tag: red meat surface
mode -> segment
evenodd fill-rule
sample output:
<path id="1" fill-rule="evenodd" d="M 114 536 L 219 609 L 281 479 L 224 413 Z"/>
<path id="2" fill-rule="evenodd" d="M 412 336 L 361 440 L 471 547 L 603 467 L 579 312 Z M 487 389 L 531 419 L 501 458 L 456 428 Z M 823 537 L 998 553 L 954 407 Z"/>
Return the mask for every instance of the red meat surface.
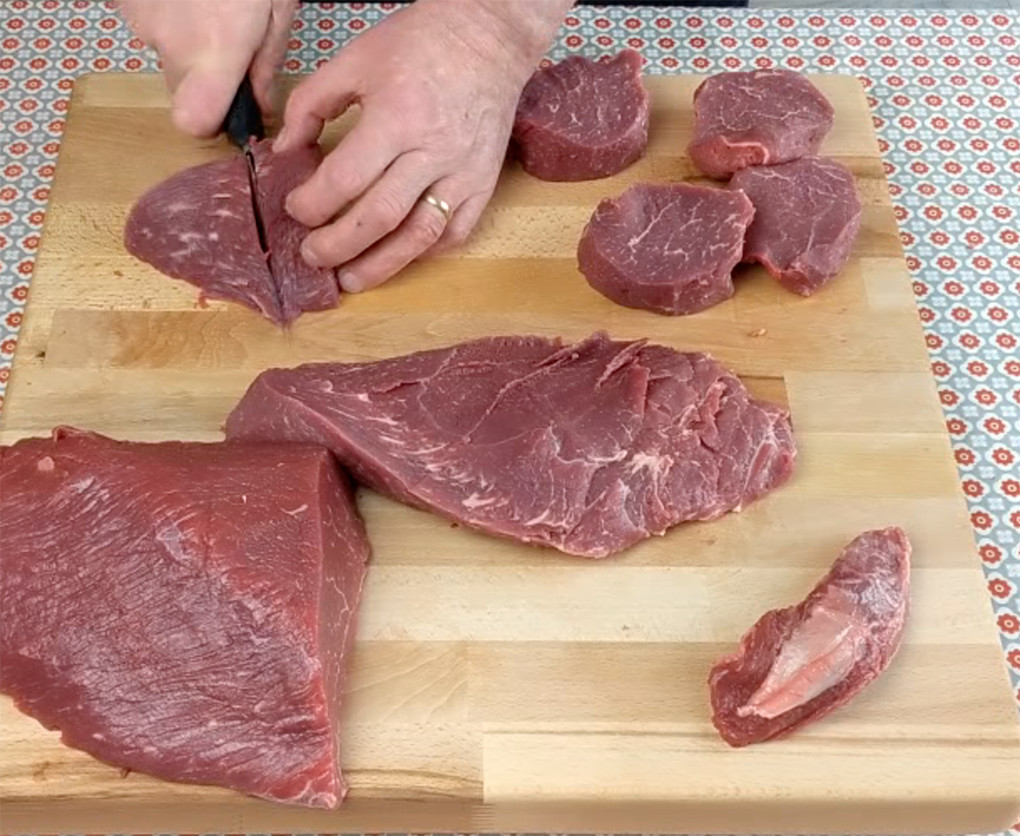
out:
<path id="1" fill-rule="evenodd" d="M 709 77 L 696 89 L 694 101 L 695 118 L 694 133 L 688 152 L 696 166 L 708 176 L 723 180 L 747 166 L 772 165 L 790 161 L 818 151 L 822 141 L 833 125 L 834 110 L 822 93 L 803 75 L 782 68 L 744 72 L 726 72 Z"/>
<path id="2" fill-rule="evenodd" d="M 837 276 L 845 266 L 851 254 L 861 223 L 862 208 L 852 172 L 836 161 L 816 156 L 809 156 L 792 162 L 773 166 L 750 167 L 737 172 L 730 181 L 729 187 L 744 192 L 755 207 L 754 219 L 747 232 L 743 260 L 750 262 L 759 262 L 787 289 L 804 296 L 810 295 Z"/>
<path id="3" fill-rule="evenodd" d="M 619 198 L 602 200 L 583 231 L 578 247 L 578 266 L 591 286 L 610 299 L 624 306 L 676 315 L 697 313 L 734 295 L 731 272 L 744 253 L 744 235 L 755 213 L 752 204 L 741 192 L 685 184 L 638 184 L 625 191 Z"/>
<path id="4" fill-rule="evenodd" d="M 337 805 L 346 791 L 339 769 L 339 717 L 349 651 L 369 546 L 345 479 L 326 450 L 309 445 L 164 443 L 147 444 L 120 442 L 89 433 L 60 428 L 48 439 L 28 439 L 0 450 L 0 591 L 4 603 L 0 634 L 0 690 L 13 697 L 17 708 L 60 734 L 63 742 L 113 765 L 175 781 L 217 785 L 277 801 L 327 808 Z"/>
<path id="5" fill-rule="evenodd" d="M 329 363 L 266 371 L 259 375 L 227 420 L 228 437 L 247 440 L 308 441 L 327 446 L 360 482 L 397 499 L 486 532 L 587 557 L 606 557 L 684 521 L 714 519 L 762 496 L 784 482 L 792 472 L 795 452 L 788 414 L 775 405 L 755 399 L 732 373 L 708 356 L 635 341 L 615 341 L 600 333 L 573 345 L 539 337 L 493 337 L 370 363 Z"/>
<path id="6" fill-rule="evenodd" d="M 788 734 L 844 705 L 885 670 L 899 647 L 908 610 L 910 542 L 899 527 L 864 532 L 846 546 L 826 575 L 801 604 L 766 613 L 743 637 L 738 650 L 715 664 L 709 678 L 714 724 L 723 738 L 733 746 L 743 746 Z"/>
<path id="7" fill-rule="evenodd" d="M 626 49 L 609 61 L 597 62 L 576 55 L 535 72 L 524 89 L 517 110 L 513 132 L 517 152 L 526 171 L 539 178 L 552 181 L 577 181 L 606 177 L 621 171 L 643 155 L 648 140 L 649 97 L 642 80 L 642 57 L 637 51 Z"/>

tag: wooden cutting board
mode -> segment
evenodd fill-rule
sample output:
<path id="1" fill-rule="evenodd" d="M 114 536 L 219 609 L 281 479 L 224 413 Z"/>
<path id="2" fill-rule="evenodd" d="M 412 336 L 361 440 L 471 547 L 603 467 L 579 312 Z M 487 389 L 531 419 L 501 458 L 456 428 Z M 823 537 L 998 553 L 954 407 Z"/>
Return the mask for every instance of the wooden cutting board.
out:
<path id="1" fill-rule="evenodd" d="M 374 548 L 344 722 L 343 766 L 353 788 L 343 809 L 329 814 L 279 806 L 216 789 L 176 785 L 121 772 L 61 746 L 56 737 L 0 701 L 0 788 L 4 832 L 536 831 L 707 832 L 983 832 L 1006 828 L 1017 815 L 1020 734 L 968 519 L 936 395 L 865 96 L 855 78 L 827 76 L 816 81 L 837 108 L 836 125 L 823 150 L 854 170 L 866 208 L 855 256 L 838 281 L 809 300 L 788 294 L 758 269 L 741 269 L 735 298 L 695 317 L 671 318 L 617 307 L 587 287 L 575 268 L 575 241 L 597 201 L 636 181 L 696 178 L 685 153 L 696 77 L 654 78 L 651 141 L 647 157 L 614 179 L 578 184 L 548 184 L 510 170 L 468 249 L 415 267 L 377 291 L 346 299 L 338 310 L 304 317 L 286 334 L 241 307 L 217 303 L 201 308 L 190 285 L 167 279 L 125 253 L 120 236 L 129 207 L 144 189 L 177 170 L 230 152 L 223 143 L 194 143 L 174 134 L 158 77 L 108 74 L 80 79 L 74 93 L 5 414 L 4 442 L 67 423 L 130 439 L 219 439 L 222 419 L 260 369 L 315 360 L 362 361 L 499 333 L 534 333 L 580 338 L 597 329 L 712 353 L 740 374 L 757 393 L 790 404 L 801 454 L 794 481 L 755 506 L 716 522 L 683 526 L 612 560 L 589 562 L 486 538 L 365 492 L 360 500 Z M 883 678 L 835 715 L 783 741 L 732 751 L 710 726 L 706 678 L 713 660 L 730 649 L 763 610 L 800 600 L 848 540 L 865 528 L 893 524 L 906 528 L 915 544 L 912 613 L 902 651 Z"/>

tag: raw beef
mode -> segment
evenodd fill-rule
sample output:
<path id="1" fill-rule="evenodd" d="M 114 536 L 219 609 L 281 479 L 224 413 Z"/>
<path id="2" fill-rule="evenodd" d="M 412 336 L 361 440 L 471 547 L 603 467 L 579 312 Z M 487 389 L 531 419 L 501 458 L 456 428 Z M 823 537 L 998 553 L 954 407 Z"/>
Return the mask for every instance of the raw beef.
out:
<path id="1" fill-rule="evenodd" d="M 682 353 L 642 341 L 620 342 L 599 334 L 571 346 L 540 337 L 494 337 L 371 363 L 313 365 L 262 372 L 227 420 L 227 436 L 238 439 L 312 441 L 329 447 L 357 479 L 383 493 L 486 532 L 589 557 L 607 556 L 683 521 L 713 519 L 767 493 L 791 475 L 795 453 L 788 415 L 780 408 L 752 398 L 739 380 L 707 355 Z"/>
<path id="2" fill-rule="evenodd" d="M 50 439 L 30 439 L 0 450 L 0 586 L 3 602 L 0 647 L 1 686 L 21 710 L 62 735 L 63 742 L 111 764 L 171 780 L 218 785 L 274 800 L 325 808 L 336 806 L 346 792 L 338 767 L 338 721 L 348 652 L 369 548 L 347 484 L 327 450 L 309 445 L 126 443 L 63 428 Z"/>
<path id="3" fill-rule="evenodd" d="M 313 174 L 322 160 L 322 153 L 317 144 L 275 154 L 268 139 L 253 146 L 256 169 L 257 202 L 265 231 L 269 253 L 269 266 L 280 298 L 283 322 L 291 322 L 306 311 L 318 311 L 335 307 L 339 300 L 339 287 L 333 270 L 309 266 L 300 253 L 300 246 L 309 229 L 291 217 L 284 207 L 285 199 L 290 192 Z"/>
<path id="4" fill-rule="evenodd" d="M 744 260 L 761 263 L 786 289 L 807 296 L 839 274 L 849 258 L 860 227 L 862 209 L 852 173 L 837 161 L 811 155 L 795 161 L 774 166 L 746 168 L 736 173 L 728 185 L 746 194 L 755 207 L 755 216 L 745 238 Z"/>
<path id="5" fill-rule="evenodd" d="M 709 678 L 714 722 L 724 740 L 737 747 L 781 736 L 822 717 L 849 701 L 886 668 L 899 647 L 908 608 L 910 542 L 899 527 L 862 533 L 845 548 L 828 573 L 801 604 L 768 612 L 743 636 L 739 651 L 718 661 Z"/>
<path id="6" fill-rule="evenodd" d="M 801 74 L 780 69 L 727 72 L 708 77 L 697 89 L 694 98 L 695 123 L 693 139 L 688 148 L 689 155 L 700 170 L 710 177 L 725 179 L 740 169 L 755 165 L 773 165 L 816 153 L 833 124 L 833 108 L 820 91 Z"/>
<path id="7" fill-rule="evenodd" d="M 203 296 L 240 302 L 276 322 L 282 322 L 282 312 L 265 254 L 261 251 L 252 209 L 245 159 L 236 156 L 187 169 L 171 177 L 143 195 L 133 207 L 125 228 L 124 239 L 126 250 L 170 277 L 188 281 L 201 289 Z"/>
<path id="8" fill-rule="evenodd" d="M 271 255 L 261 251 L 245 159 L 238 155 L 182 171 L 145 193 L 133 207 L 125 228 L 124 241 L 129 252 L 164 273 L 199 286 L 204 296 L 240 302 L 279 324 L 289 324 L 304 311 L 333 307 L 339 299 L 339 290 L 333 272 L 307 266 L 298 249 L 307 229 L 291 218 L 282 207 L 287 194 L 309 176 L 322 157 L 318 148 L 295 150 L 276 157 L 268 140 L 255 145 L 258 202 Z"/>
<path id="9" fill-rule="evenodd" d="M 551 181 L 577 181 L 606 177 L 623 170 L 643 155 L 648 139 L 649 97 L 642 80 L 642 57 L 637 51 L 626 49 L 610 61 L 598 62 L 574 55 L 559 63 L 536 71 L 524 89 L 517 110 L 513 135 L 523 167 L 534 176 Z"/>
<path id="10" fill-rule="evenodd" d="M 666 314 L 691 314 L 717 304 L 733 295 L 731 272 L 743 253 L 744 234 L 755 213 L 751 202 L 740 192 L 682 184 L 638 184 L 628 189 L 619 198 L 602 200 L 584 230 L 578 246 L 578 266 L 591 286 L 613 301 L 629 307 L 642 308 Z"/>

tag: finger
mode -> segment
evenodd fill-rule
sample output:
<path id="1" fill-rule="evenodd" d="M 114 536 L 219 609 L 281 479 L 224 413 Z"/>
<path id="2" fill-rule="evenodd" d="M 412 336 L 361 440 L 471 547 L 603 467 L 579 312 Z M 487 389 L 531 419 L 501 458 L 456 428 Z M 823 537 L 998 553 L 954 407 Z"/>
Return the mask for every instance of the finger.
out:
<path id="1" fill-rule="evenodd" d="M 311 266 L 332 267 L 349 261 L 399 226 L 410 213 L 426 188 L 435 180 L 435 175 L 423 162 L 421 153 L 409 153 L 401 156 L 388 168 L 381 178 L 332 224 L 313 231 L 307 235 L 302 245 L 302 255 Z"/>
<path id="2" fill-rule="evenodd" d="M 442 212 L 435 207 L 420 200 L 401 225 L 392 233 L 343 267 L 339 272 L 338 279 L 344 291 L 356 293 L 376 287 L 395 275 L 414 260 L 431 250 L 447 229 L 448 223 Z M 441 193 L 438 184 L 434 190 L 437 195 Z"/>
<path id="3" fill-rule="evenodd" d="M 471 233 L 476 227 L 481 216 L 491 197 L 493 189 L 486 193 L 473 196 L 458 207 L 440 239 L 429 250 L 428 255 L 438 255 L 460 246 L 467 241 Z M 442 184 L 437 184 L 437 190 L 442 188 Z"/>
<path id="4" fill-rule="evenodd" d="M 264 114 L 273 113 L 272 87 L 276 71 L 281 67 L 286 56 L 291 32 L 291 27 L 297 8 L 297 0 L 273 0 L 271 8 L 269 24 L 262 45 L 254 56 L 249 73 L 256 99 Z"/>
<path id="5" fill-rule="evenodd" d="M 366 114 L 327 156 L 310 178 L 291 192 L 286 201 L 286 209 L 290 215 L 308 227 L 315 228 L 323 225 L 372 186 L 398 157 L 403 149 L 398 146 L 393 131 L 386 128 L 385 122 Z"/>
<path id="6" fill-rule="evenodd" d="M 282 151 L 316 142 L 326 122 L 336 118 L 343 113 L 356 98 L 358 84 L 342 51 L 299 84 L 290 95 L 284 110 L 284 126 L 276 140 L 277 145 Z"/>
<path id="7" fill-rule="evenodd" d="M 228 64 L 221 58 L 210 60 L 204 59 L 186 68 L 172 93 L 172 120 L 179 130 L 196 137 L 209 137 L 218 133 L 234 96 L 248 68 L 248 56 L 238 53 Z"/>

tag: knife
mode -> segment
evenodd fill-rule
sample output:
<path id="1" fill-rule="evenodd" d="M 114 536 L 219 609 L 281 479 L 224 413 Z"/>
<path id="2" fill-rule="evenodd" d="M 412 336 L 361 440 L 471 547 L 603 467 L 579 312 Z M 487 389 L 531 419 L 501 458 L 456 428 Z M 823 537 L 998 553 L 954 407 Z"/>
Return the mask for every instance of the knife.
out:
<path id="1" fill-rule="evenodd" d="M 247 165 L 250 191 L 259 242 L 263 252 L 268 253 L 263 222 L 259 210 L 257 195 L 255 162 L 251 147 L 252 141 L 264 139 L 265 131 L 261 111 L 255 98 L 249 75 L 245 74 L 231 103 L 222 127 L 229 140 L 243 152 Z"/>

